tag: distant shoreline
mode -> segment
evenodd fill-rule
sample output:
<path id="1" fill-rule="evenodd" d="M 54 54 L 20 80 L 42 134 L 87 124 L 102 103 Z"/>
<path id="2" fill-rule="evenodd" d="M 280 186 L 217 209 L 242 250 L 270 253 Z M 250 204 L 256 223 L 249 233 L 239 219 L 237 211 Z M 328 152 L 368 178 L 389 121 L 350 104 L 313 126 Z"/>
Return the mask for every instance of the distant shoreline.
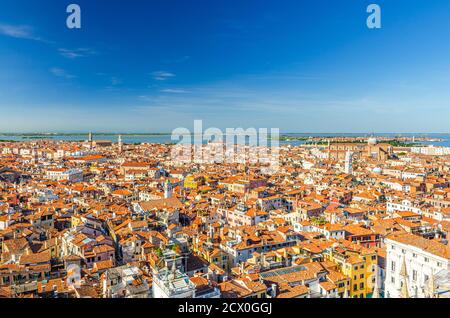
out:
<path id="1" fill-rule="evenodd" d="M 72 137 L 81 136 L 88 136 L 88 133 L 0 133 L 0 136 L 21 137 L 36 137 L 38 138 L 43 137 L 45 138 L 57 136 L 74 136 Z M 132 136 L 169 136 L 172 134 L 170 133 L 92 133 L 93 135 L 98 136 L 109 136 L 113 135 Z"/>
<path id="2" fill-rule="evenodd" d="M 325 136 L 323 137 L 332 136 L 347 136 L 349 135 L 363 137 L 370 137 L 371 135 L 378 136 L 393 135 L 397 137 L 407 136 L 414 135 L 417 137 L 432 135 L 450 135 L 450 132 L 441 132 L 443 133 L 435 132 L 420 133 L 408 132 L 403 133 L 393 132 L 380 132 L 376 133 L 358 132 L 280 132 L 280 135 L 317 136 Z M 87 136 L 89 132 L 67 133 L 69 132 L 19 132 L 15 133 L 9 132 L 0 132 L 0 136 L 25 136 L 32 137 L 37 136 L 41 137 L 56 136 Z M 163 136 L 172 135 L 172 132 L 150 132 L 146 133 L 142 132 L 138 133 L 114 132 L 91 132 L 93 135 L 100 136 L 111 135 L 134 136 Z"/>
<path id="3" fill-rule="evenodd" d="M 304 138 L 313 137 L 338 137 L 343 136 L 366 137 L 370 137 L 372 134 L 362 132 L 358 133 L 350 132 L 330 133 L 320 132 L 308 132 L 304 133 L 296 132 L 280 132 L 280 136 L 296 136 Z M 0 132 L 0 136 L 25 137 L 41 137 L 64 136 L 88 136 L 89 132 L 78 133 L 50 132 L 24 132 L 18 133 L 4 132 Z M 143 133 L 108 132 L 92 132 L 93 135 L 98 136 L 109 136 L 113 135 L 132 136 L 169 136 L 173 134 L 170 132 L 165 132 L 159 133 L 155 132 Z M 428 133 L 411 133 L 382 132 L 378 133 L 373 133 L 375 137 L 379 136 L 380 137 L 385 136 L 402 137 L 409 136 L 424 137 L 432 135 L 450 135 L 450 133 L 436 133 L 432 132 Z"/>

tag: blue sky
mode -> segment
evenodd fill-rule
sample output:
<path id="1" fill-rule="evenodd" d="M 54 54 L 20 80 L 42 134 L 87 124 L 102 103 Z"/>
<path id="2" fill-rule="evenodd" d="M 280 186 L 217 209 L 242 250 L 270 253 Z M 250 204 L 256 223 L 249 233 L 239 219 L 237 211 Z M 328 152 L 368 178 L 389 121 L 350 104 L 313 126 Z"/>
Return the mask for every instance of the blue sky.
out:
<path id="1" fill-rule="evenodd" d="M 191 128 L 195 119 L 202 119 L 205 127 L 275 127 L 287 132 L 450 132 L 450 2 L 446 0 L 392 0 L 388 1 L 340 0 L 239 0 L 160 0 L 156 1 L 82 0 L 0 0 L 0 132 L 78 132 L 85 131 L 108 132 L 168 132 L 179 126 Z M 82 30 L 71 30 L 66 27 L 66 6 L 71 3 L 80 4 L 82 11 Z M 378 3 L 382 10 L 382 29 L 368 30 L 366 7 L 371 3 Z"/>

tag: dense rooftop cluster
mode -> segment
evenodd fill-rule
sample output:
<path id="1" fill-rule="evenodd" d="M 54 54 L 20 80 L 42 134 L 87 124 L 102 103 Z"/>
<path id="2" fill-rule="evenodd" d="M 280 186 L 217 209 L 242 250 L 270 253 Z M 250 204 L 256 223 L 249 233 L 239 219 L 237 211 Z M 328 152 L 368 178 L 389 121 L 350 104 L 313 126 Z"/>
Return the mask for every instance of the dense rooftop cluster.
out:
<path id="1" fill-rule="evenodd" d="M 270 174 L 256 163 L 179 162 L 171 157 L 172 145 L 143 143 L 134 145 L 91 140 L 84 142 L 50 141 L 2 142 L 0 148 L 0 297 L 76 297 L 81 298 L 138 297 L 252 298 L 448 297 L 450 250 L 448 243 L 450 227 L 450 155 L 434 155 L 381 143 L 371 138 L 367 144 L 344 143 L 296 146 L 280 145 L 279 170 Z"/>

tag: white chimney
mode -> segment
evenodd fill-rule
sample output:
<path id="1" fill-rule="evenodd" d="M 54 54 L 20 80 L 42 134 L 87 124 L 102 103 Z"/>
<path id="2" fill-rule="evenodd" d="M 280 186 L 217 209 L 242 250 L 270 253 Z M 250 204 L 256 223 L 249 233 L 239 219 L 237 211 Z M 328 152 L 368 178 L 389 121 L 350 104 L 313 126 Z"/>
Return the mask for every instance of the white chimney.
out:
<path id="1" fill-rule="evenodd" d="M 276 284 L 272 284 L 271 287 L 271 294 L 272 298 L 276 298 L 277 294 L 277 286 Z"/>

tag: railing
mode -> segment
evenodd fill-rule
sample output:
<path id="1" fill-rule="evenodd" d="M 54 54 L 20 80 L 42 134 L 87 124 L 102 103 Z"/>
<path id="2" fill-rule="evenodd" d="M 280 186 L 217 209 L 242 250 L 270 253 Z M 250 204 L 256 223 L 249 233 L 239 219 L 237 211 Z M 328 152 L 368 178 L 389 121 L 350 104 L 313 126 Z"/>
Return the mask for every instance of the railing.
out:
<path id="1" fill-rule="evenodd" d="M 207 298 L 220 297 L 221 294 L 219 289 L 217 288 L 213 288 L 211 291 L 211 289 L 196 293 L 195 296 L 195 298 Z"/>

